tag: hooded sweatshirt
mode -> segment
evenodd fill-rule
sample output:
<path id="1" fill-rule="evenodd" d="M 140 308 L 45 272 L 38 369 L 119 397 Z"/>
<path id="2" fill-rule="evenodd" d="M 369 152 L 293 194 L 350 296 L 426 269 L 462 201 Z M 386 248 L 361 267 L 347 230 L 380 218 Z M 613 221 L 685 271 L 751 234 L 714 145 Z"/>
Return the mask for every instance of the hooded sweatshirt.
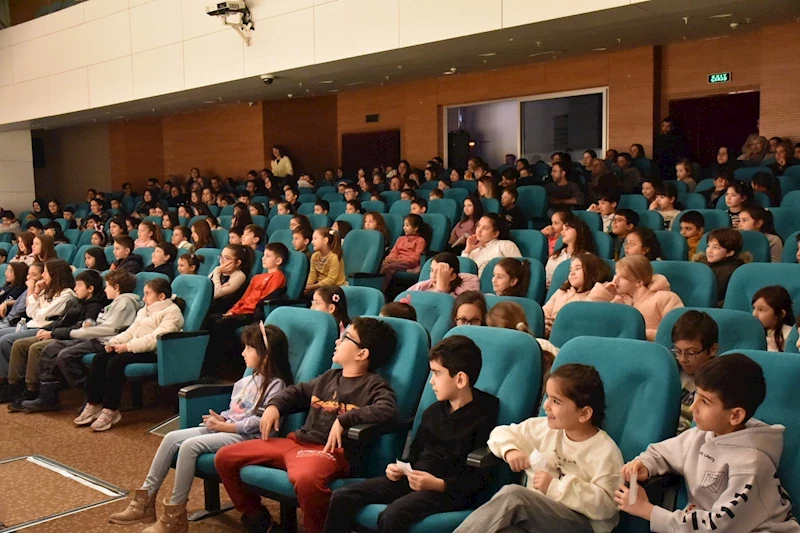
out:
<path id="1" fill-rule="evenodd" d="M 118 296 L 100 312 L 97 318 L 96 325 L 70 330 L 70 338 L 86 340 L 95 338 L 103 342 L 107 341 L 121 331 L 127 328 L 132 324 L 141 305 L 139 296 L 133 293 L 123 293 Z"/>
<path id="2" fill-rule="evenodd" d="M 66 340 L 70 339 L 70 333 L 73 329 L 80 328 L 85 320 L 95 320 L 102 309 L 109 302 L 102 291 L 97 294 L 93 294 L 91 298 L 74 300 L 69 303 L 63 315 L 49 326 L 45 328 L 51 330 L 53 339 L 60 340 Z"/>
<path id="3" fill-rule="evenodd" d="M 112 265 L 114 270 L 118 269 L 125 270 L 135 275 L 142 271 L 144 266 L 142 257 L 136 254 L 132 253 L 124 259 L 114 261 Z"/>
<path id="4" fill-rule="evenodd" d="M 693 427 L 676 437 L 651 445 L 638 457 L 648 469 L 651 476 L 674 472 L 685 477 L 688 493 L 688 509 L 671 512 L 658 506 L 653 509 L 650 526 L 653 532 L 681 532 L 714 531 L 718 533 L 771 532 L 775 533 L 800 532 L 800 524 L 791 517 L 791 501 L 776 474 L 782 452 L 784 425 L 769 425 L 751 418 L 744 429 L 722 436 Z"/>
<path id="5" fill-rule="evenodd" d="M 594 301 L 600 301 L 625 304 L 634 307 L 644 316 L 647 340 L 654 341 L 659 324 L 665 315 L 674 309 L 684 307 L 683 303 L 678 295 L 671 291 L 669 281 L 662 275 L 654 275 L 649 285 L 638 288 L 633 296 L 611 294 L 601 283 L 597 283 L 590 292 L 590 298 Z"/>
<path id="6" fill-rule="evenodd" d="M 133 324 L 125 331 L 108 340 L 108 344 L 127 344 L 129 352 L 134 353 L 154 352 L 157 348 L 157 340 L 159 335 L 181 331 L 185 320 L 180 309 L 170 298 L 156 302 L 141 309 L 137 314 Z"/>
<path id="7" fill-rule="evenodd" d="M 42 291 L 38 296 L 31 294 L 27 294 L 26 313 L 31 320 L 27 324 L 29 328 L 41 328 L 52 323 L 51 317 L 57 317 L 63 314 L 68 304 L 78 298 L 71 288 L 65 288 L 51 299 L 47 299 Z"/>

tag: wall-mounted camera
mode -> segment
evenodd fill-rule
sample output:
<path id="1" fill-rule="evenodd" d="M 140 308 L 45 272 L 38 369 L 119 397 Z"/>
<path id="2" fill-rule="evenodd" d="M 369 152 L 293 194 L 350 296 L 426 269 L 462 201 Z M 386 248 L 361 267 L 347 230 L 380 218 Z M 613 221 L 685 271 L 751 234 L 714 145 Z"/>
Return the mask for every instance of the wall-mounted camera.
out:
<path id="1" fill-rule="evenodd" d="M 261 79 L 264 84 L 269 85 L 273 84 L 274 80 L 275 80 L 275 76 L 271 74 L 265 74 L 260 76 Z"/>

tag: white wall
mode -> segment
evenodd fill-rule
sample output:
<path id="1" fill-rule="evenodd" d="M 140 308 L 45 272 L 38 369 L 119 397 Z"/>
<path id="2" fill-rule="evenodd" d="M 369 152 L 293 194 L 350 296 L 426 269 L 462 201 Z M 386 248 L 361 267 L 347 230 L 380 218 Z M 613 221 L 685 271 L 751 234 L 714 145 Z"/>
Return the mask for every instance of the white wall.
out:
<path id="1" fill-rule="evenodd" d="M 564 97 L 525 102 L 522 108 L 523 132 L 522 146 L 523 156 L 534 162 L 539 159 L 548 161 L 552 152 L 557 151 L 554 147 L 554 117 L 567 114 L 568 120 L 568 144 L 573 160 L 580 160 L 585 149 L 594 149 L 598 154 L 602 154 L 602 147 L 596 144 L 596 139 L 602 136 L 602 98 L 591 98 L 587 96 L 576 96 L 574 97 Z"/>
<path id="2" fill-rule="evenodd" d="M 33 161 L 31 141 L 31 132 L 27 130 L 0 133 L 0 206 L 18 213 L 23 210 L 29 209 L 35 196 Z"/>
<path id="3" fill-rule="evenodd" d="M 573 0 L 569 2 L 550 2 L 527 0 L 300 0 L 247 0 L 257 27 L 249 48 L 232 29 L 224 27 L 218 19 L 205 15 L 206 0 L 89 0 L 64 10 L 0 31 L 0 125 L 119 103 L 249 77 L 467 35 L 631 4 L 648 0 Z"/>
<path id="4" fill-rule="evenodd" d="M 458 129 L 457 115 L 460 108 L 462 118 L 461 129 L 470 133 L 470 138 L 476 142 L 476 147 L 470 152 L 485 160 L 491 168 L 496 168 L 505 163 L 505 154 L 517 154 L 518 148 L 519 124 L 518 101 L 505 101 L 464 107 L 448 109 L 448 131 Z"/>

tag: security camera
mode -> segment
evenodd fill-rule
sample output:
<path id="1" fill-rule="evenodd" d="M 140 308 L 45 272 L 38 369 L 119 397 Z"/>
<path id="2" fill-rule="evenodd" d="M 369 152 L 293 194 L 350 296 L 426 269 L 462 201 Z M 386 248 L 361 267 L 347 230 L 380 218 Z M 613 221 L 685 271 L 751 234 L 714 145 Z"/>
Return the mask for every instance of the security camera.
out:
<path id="1" fill-rule="evenodd" d="M 730 28 L 735 29 L 737 29 L 739 25 L 740 24 L 736 22 L 732 22 L 731 24 L 730 22 Z"/>
<path id="2" fill-rule="evenodd" d="M 264 74 L 266 75 L 261 75 L 260 77 L 263 83 L 267 85 L 271 85 L 274 81 L 275 80 L 275 76 L 270 74 Z"/>
<path id="3" fill-rule="evenodd" d="M 250 107 L 254 107 L 256 104 L 257 103 L 250 101 L 252 102 L 248 102 L 248 104 Z"/>

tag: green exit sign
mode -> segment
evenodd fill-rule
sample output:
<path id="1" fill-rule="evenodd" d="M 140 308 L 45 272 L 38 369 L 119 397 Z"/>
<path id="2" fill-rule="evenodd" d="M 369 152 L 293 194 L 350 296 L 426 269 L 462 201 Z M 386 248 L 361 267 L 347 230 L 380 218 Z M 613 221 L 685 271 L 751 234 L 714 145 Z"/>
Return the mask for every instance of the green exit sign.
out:
<path id="1" fill-rule="evenodd" d="M 730 72 L 724 72 L 722 73 L 716 73 L 708 75 L 708 84 L 725 83 L 731 81 L 732 77 Z"/>

